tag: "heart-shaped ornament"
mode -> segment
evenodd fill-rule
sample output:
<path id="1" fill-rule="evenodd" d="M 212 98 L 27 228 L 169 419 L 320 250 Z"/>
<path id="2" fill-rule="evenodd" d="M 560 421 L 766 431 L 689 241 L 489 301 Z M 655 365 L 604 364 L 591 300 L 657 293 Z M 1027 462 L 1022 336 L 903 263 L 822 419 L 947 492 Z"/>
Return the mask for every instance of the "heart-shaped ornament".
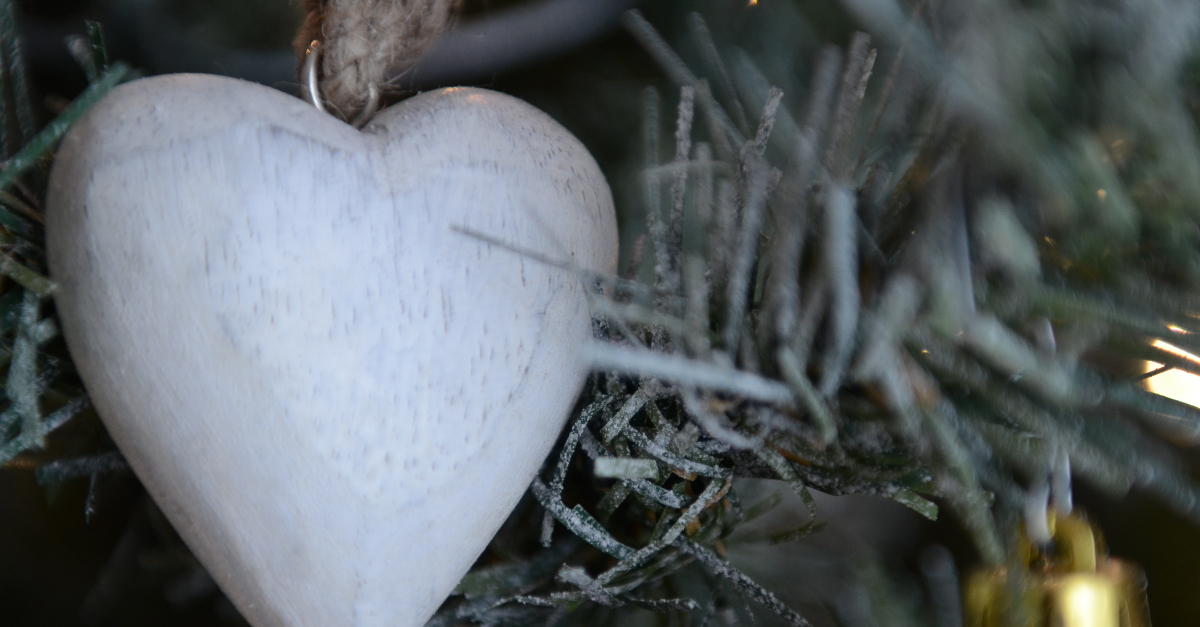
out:
<path id="1" fill-rule="evenodd" d="M 518 99 L 485 90 L 461 88 L 422 94 L 385 110 L 360 132 L 298 100 L 251 83 L 197 74 L 142 79 L 118 88 L 75 126 L 63 141 L 52 172 L 47 215 L 48 253 L 64 334 L 87 389 L 113 437 L 163 511 L 238 608 L 257 627 L 413 626 L 423 624 L 456 585 L 522 495 L 562 428 L 586 375 L 577 350 L 592 334 L 583 279 L 463 233 L 470 230 L 597 272 L 613 272 L 618 241 L 611 195 L 603 176 L 583 145 L 549 117 Z"/>

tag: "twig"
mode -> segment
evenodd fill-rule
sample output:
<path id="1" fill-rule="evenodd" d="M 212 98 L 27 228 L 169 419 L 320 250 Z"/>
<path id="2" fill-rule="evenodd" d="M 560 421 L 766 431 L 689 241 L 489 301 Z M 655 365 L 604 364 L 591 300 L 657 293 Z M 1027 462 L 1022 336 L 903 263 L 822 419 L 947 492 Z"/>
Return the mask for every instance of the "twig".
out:
<path id="1" fill-rule="evenodd" d="M 15 1 L 11 0 L 4 0 L 0 5 L 0 56 L 3 62 L 5 78 L 12 91 L 12 99 L 19 135 L 14 142 L 9 143 L 4 152 L 5 157 L 13 153 L 13 147 L 25 144 L 34 136 L 35 128 L 26 67 L 19 39 L 14 12 Z M 8 119 L 5 115 L 3 124 L 7 129 Z M 3 99 L 7 100 L 7 93 Z"/>
<path id="2" fill-rule="evenodd" d="M 874 116 L 864 138 L 857 162 L 857 167 L 861 167 L 864 163 L 871 145 L 882 123 L 883 118 L 889 105 L 903 67 L 909 41 L 909 37 L 905 36 L 902 39 L 879 95 Z M 913 9 L 910 21 L 914 24 L 929 3 L 928 0 L 921 0 Z"/>
<path id="3" fill-rule="evenodd" d="M 713 98 L 706 82 L 698 81 L 696 77 L 638 10 L 634 9 L 626 12 L 623 22 L 626 28 L 659 65 L 667 75 L 670 80 L 680 87 L 691 85 L 697 88 L 697 97 L 700 104 L 715 124 L 714 134 L 720 141 L 739 146 L 744 142 L 741 134 L 725 112 Z"/>
<path id="4" fill-rule="evenodd" d="M 741 223 L 738 233 L 736 252 L 732 260 L 726 291 L 726 313 L 724 323 L 723 348 L 732 354 L 737 352 L 740 332 L 749 294 L 751 271 L 755 263 L 763 210 L 767 197 L 767 190 L 770 173 L 764 163 L 754 162 L 747 177 L 748 189 Z"/>
<path id="5" fill-rule="evenodd" d="M 781 602 L 774 594 L 762 587 L 747 576 L 734 568 L 728 563 L 704 547 L 690 540 L 681 539 L 678 545 L 683 551 L 691 555 L 715 574 L 729 580 L 740 590 L 775 613 L 793 627 L 812 627 L 804 618 Z"/>
<path id="6" fill-rule="evenodd" d="M 632 374 L 656 377 L 679 384 L 735 394 L 763 402 L 789 404 L 792 399 L 791 389 L 784 384 L 749 373 L 674 356 L 658 354 L 650 351 L 635 351 L 617 348 L 601 344 L 591 344 L 583 350 L 584 356 L 595 370 L 618 370 Z"/>
<path id="7" fill-rule="evenodd" d="M 667 249 L 672 262 L 666 292 L 677 292 L 681 285 L 681 274 L 680 262 L 682 255 L 683 241 L 685 196 L 687 191 L 688 169 L 684 166 L 689 163 L 695 91 L 691 86 L 680 87 L 681 96 L 678 107 L 677 122 L 675 133 L 675 162 L 678 167 L 675 172 L 671 191 L 672 195 L 672 202 L 670 220 L 670 236 Z"/>
<path id="8" fill-rule="evenodd" d="M 114 87 L 122 81 L 129 72 L 129 67 L 117 62 L 100 80 L 92 84 L 57 117 L 49 123 L 9 159 L 5 163 L 0 175 L 0 191 L 5 190 L 41 158 L 62 136 L 72 124 Z"/>
<path id="9" fill-rule="evenodd" d="M 825 353 L 823 373 L 819 388 L 822 395 L 829 399 L 836 393 L 842 382 L 842 376 L 854 349 L 858 329 L 860 302 L 858 266 L 856 201 L 851 190 L 841 185 L 832 185 L 825 193 L 823 260 L 822 272 L 829 277 L 831 298 L 829 317 L 829 347 Z"/>
<path id="10" fill-rule="evenodd" d="M 770 257 L 771 270 L 764 294 L 764 309 L 773 322 L 774 342 L 779 343 L 790 343 L 796 331 L 800 313 L 800 267 L 807 230 L 805 222 L 808 211 L 809 188 L 815 175 L 818 163 L 817 148 L 828 114 L 836 83 L 840 54 L 835 47 L 826 47 L 820 56 L 813 77 L 804 129 L 797 138 L 796 159 L 793 168 L 784 176 L 785 186 L 780 195 L 783 200 L 775 234 L 770 241 Z"/>
<path id="11" fill-rule="evenodd" d="M 843 75 L 835 112 L 833 129 L 825 161 L 826 168 L 837 180 L 849 175 L 846 163 L 850 139 L 867 81 L 872 69 L 875 56 L 868 53 L 870 37 L 863 32 L 856 32 L 852 37 L 847 57 L 847 61 Z"/>
<path id="12" fill-rule="evenodd" d="M 699 13 L 693 12 L 688 15 L 688 27 L 692 37 L 699 49 L 704 60 L 714 72 L 718 89 L 727 102 L 733 121 L 740 130 L 747 131 L 749 123 L 741 102 L 738 98 L 726 67 L 716 46 L 706 23 Z"/>

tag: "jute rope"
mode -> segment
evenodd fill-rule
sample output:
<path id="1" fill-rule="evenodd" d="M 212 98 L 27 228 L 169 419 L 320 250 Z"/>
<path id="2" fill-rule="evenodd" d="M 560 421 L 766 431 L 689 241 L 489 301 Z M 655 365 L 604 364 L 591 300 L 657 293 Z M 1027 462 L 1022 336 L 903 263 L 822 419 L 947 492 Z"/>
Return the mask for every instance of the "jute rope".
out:
<path id="1" fill-rule="evenodd" d="M 435 38 L 449 27 L 457 11 L 460 0 L 301 0 L 306 18 L 294 43 L 301 62 L 311 42 L 315 40 L 321 42 L 321 56 L 318 68 L 320 90 L 331 112 L 344 120 L 353 120 L 360 115 L 367 103 L 372 84 L 381 89 L 392 71 L 410 66 Z"/>

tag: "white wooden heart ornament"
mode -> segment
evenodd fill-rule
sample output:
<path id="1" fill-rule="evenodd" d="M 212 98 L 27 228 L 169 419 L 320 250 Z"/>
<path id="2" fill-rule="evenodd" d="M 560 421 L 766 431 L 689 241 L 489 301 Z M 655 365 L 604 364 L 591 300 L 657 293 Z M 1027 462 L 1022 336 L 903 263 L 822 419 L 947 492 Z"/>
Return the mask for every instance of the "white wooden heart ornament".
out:
<path id="1" fill-rule="evenodd" d="M 52 172 L 47 219 L 48 253 L 64 335 L 88 390 L 113 437 L 164 512 L 239 609 L 257 627 L 417 626 L 431 615 L 478 556 L 527 487 L 562 428 L 586 375 L 576 352 L 592 333 L 582 278 L 461 233 L 459 226 L 605 274 L 613 272 L 618 241 L 610 190 L 587 150 L 556 122 L 522 101 L 490 91 L 461 88 L 423 94 L 385 110 L 360 132 L 298 100 L 250 83 L 199 74 L 143 79 L 117 88 L 65 137 Z"/>

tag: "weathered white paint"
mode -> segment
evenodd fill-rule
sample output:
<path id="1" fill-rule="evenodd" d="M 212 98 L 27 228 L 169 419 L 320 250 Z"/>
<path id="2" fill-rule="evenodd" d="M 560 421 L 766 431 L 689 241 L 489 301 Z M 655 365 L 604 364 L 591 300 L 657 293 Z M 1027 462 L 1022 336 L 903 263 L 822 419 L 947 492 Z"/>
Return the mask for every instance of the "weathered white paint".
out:
<path id="1" fill-rule="evenodd" d="M 297 100 L 253 84 L 200 74 L 143 79 L 118 88 L 67 134 L 52 172 L 47 228 L 51 272 L 66 339 L 91 396 L 111 433 L 159 505 L 240 610 L 258 627 L 421 626 L 469 568 L 520 497 L 556 438 L 585 378 L 576 350 L 591 336 L 583 283 L 580 278 L 451 230 L 458 225 L 604 273 L 615 268 L 617 236 L 610 192 L 592 157 L 564 128 L 524 102 L 490 91 L 462 88 L 423 94 L 383 111 L 361 133 Z"/>

